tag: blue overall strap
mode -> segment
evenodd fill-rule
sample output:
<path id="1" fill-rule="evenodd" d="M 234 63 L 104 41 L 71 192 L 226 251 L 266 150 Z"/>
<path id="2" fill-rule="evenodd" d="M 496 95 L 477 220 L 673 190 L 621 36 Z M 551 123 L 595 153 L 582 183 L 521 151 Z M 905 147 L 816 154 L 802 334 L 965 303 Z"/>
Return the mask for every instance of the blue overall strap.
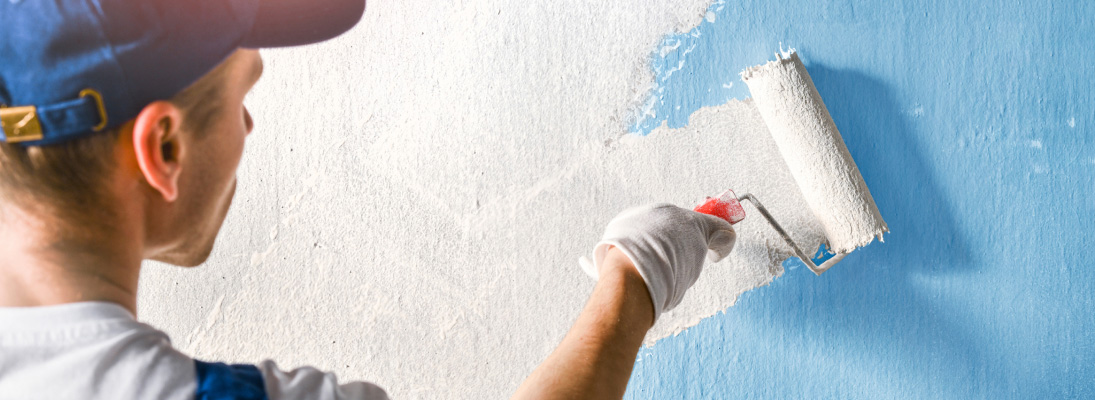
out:
<path id="1" fill-rule="evenodd" d="M 195 394 L 195 399 L 200 400 L 268 400 L 265 391 L 264 380 L 258 368 L 253 365 L 228 365 L 224 363 L 210 363 L 194 360 L 197 378 L 197 388 Z"/>

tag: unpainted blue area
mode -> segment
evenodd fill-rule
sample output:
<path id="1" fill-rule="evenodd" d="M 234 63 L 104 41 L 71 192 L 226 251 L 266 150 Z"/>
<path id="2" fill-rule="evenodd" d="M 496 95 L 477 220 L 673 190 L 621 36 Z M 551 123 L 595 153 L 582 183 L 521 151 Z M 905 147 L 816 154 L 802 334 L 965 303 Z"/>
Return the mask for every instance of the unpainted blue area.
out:
<path id="1" fill-rule="evenodd" d="M 703 22 L 695 31 L 666 39 L 683 41 L 676 51 L 692 48 L 688 55 L 655 52 L 655 67 L 662 90 L 651 100 L 653 117 L 635 124 L 641 133 L 659 125 L 682 126 L 696 109 L 749 95 L 737 74 L 745 67 L 769 61 L 780 45 L 797 48 L 892 232 L 882 242 L 857 251 L 819 278 L 804 268 L 792 268 L 770 285 L 745 293 L 734 307 L 650 348 L 642 349 L 629 386 L 628 398 L 942 398 L 1095 398 L 1095 200 L 1095 52 L 1095 2 L 1064 3 L 1000 1 L 931 2 L 884 2 L 748 0 L 711 6 L 714 22 Z"/>
<path id="2" fill-rule="evenodd" d="M 817 251 L 811 260 L 815 265 L 820 265 L 825 262 L 834 257 L 836 254 L 830 251 L 826 245 L 827 244 L 822 243 Z"/>

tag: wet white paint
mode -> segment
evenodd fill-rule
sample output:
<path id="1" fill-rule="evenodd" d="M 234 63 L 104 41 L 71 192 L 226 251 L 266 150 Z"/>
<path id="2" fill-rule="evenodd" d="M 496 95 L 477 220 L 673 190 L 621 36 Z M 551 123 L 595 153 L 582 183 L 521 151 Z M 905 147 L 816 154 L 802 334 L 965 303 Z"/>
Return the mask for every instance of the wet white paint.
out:
<path id="1" fill-rule="evenodd" d="M 397 398 L 504 398 L 557 345 L 577 315 L 594 283 L 578 267 L 577 258 L 591 251 L 607 221 L 628 206 L 659 200 L 689 206 L 728 187 L 760 196 L 799 242 L 817 245 L 823 231 L 809 209 L 751 100 L 696 111 L 684 129 L 659 128 L 644 138 L 625 132 L 653 84 L 647 58 L 667 33 L 685 31 L 703 19 L 709 2 L 654 0 L 640 7 L 595 3 L 559 7 L 555 2 L 498 0 L 470 3 L 371 2 L 362 24 L 342 38 L 316 46 L 264 52 L 267 73 L 247 102 L 258 123 L 241 166 L 239 191 L 211 261 L 199 268 L 186 270 L 151 263 L 141 281 L 140 318 L 165 330 L 197 358 L 251 363 L 270 358 L 285 366 L 310 365 L 337 372 L 341 378 L 377 382 Z M 648 342 L 679 331 L 732 305 L 740 293 L 771 281 L 790 252 L 761 218 L 748 218 L 738 226 L 740 242 L 728 260 L 709 267 L 679 308 L 663 316 L 648 337 Z"/>

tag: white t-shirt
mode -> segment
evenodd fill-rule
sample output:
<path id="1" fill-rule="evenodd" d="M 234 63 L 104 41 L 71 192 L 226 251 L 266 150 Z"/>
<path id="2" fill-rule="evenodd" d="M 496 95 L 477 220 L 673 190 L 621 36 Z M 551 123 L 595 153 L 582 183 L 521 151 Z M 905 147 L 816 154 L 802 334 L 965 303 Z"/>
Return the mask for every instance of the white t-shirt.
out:
<path id="1" fill-rule="evenodd" d="M 373 384 L 361 382 L 339 384 L 333 374 L 307 367 L 283 372 L 271 360 L 255 365 L 230 365 L 197 361 L 173 348 L 166 333 L 139 322 L 124 307 L 108 302 L 85 302 L 53 306 L 20 308 L 0 308 L 0 400 L 17 399 L 77 399 L 86 400 L 109 399 L 267 399 L 271 400 L 306 399 L 332 400 L 353 399 L 387 399 L 385 392 Z"/>

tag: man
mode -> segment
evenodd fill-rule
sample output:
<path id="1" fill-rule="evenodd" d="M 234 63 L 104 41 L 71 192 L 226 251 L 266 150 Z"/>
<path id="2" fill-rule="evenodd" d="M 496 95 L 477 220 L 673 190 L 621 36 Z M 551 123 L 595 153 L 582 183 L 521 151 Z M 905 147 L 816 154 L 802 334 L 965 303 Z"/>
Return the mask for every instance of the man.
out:
<path id="1" fill-rule="evenodd" d="M 0 0 L 0 268 L 0 399 L 48 398 L 55 399 L 386 399 L 384 390 L 365 382 L 338 383 L 334 375 L 310 368 L 282 371 L 270 360 L 257 365 L 229 365 L 194 360 L 172 348 L 166 334 L 135 320 L 137 290 L 142 260 L 151 259 L 182 266 L 197 266 L 207 259 L 236 189 L 235 173 L 253 122 L 242 101 L 263 71 L 257 48 L 309 44 L 337 36 L 357 23 L 364 10 L 364 0 Z M 734 233 L 728 222 L 665 204 L 627 210 L 610 223 L 587 271 L 599 279 L 586 308 L 562 343 L 517 391 L 520 398 L 596 398 L 621 397 L 642 339 L 659 314 L 674 307 L 699 274 L 709 247 L 718 259 L 733 247 Z"/>

